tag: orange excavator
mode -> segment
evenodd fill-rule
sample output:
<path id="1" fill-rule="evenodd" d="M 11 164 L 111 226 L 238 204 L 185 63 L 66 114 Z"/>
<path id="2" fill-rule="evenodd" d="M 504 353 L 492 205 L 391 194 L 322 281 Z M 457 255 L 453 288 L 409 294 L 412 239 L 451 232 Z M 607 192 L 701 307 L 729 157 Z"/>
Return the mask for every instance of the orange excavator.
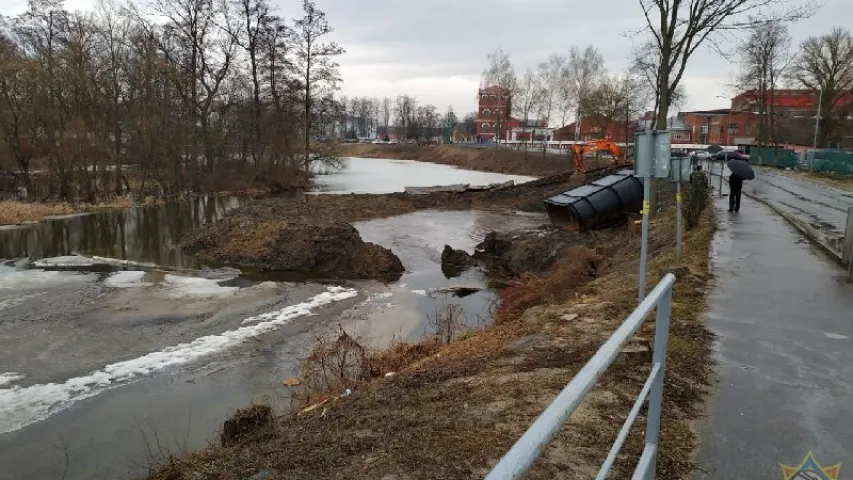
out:
<path id="1" fill-rule="evenodd" d="M 584 175 L 586 171 L 584 161 L 584 154 L 588 153 L 603 152 L 608 152 L 613 158 L 611 164 L 618 163 L 621 152 L 620 147 L 610 140 L 599 140 L 593 142 L 572 144 L 571 149 L 573 153 L 576 166 L 576 173 Z"/>

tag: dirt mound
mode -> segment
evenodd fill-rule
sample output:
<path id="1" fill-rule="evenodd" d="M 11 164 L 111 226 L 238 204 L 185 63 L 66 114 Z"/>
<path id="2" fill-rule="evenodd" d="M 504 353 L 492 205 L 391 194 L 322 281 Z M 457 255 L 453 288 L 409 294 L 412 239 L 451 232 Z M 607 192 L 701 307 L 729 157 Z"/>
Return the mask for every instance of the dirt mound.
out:
<path id="1" fill-rule="evenodd" d="M 274 416 L 271 407 L 267 405 L 252 405 L 242 409 L 238 409 L 234 415 L 223 423 L 223 430 L 220 436 L 220 442 L 223 447 L 233 446 L 251 438 L 255 437 L 266 428 L 272 428 L 274 425 Z"/>
<path id="2" fill-rule="evenodd" d="M 477 245 L 473 258 L 492 273 L 504 276 L 517 277 L 525 273 L 543 273 L 550 272 L 556 263 L 570 253 L 574 246 L 589 246 L 595 243 L 595 235 L 567 231 L 559 227 L 548 225 L 543 225 L 533 229 L 516 230 L 508 232 L 491 232 Z"/>
<path id="3" fill-rule="evenodd" d="M 338 222 L 323 225 L 277 221 L 258 222 L 244 217 L 230 217 L 196 230 L 182 237 L 179 244 L 183 251 L 204 259 L 226 264 L 277 271 L 310 272 L 352 278 L 382 278 L 402 274 L 404 268 L 399 258 L 388 249 L 362 240 L 357 230 L 350 224 Z"/>

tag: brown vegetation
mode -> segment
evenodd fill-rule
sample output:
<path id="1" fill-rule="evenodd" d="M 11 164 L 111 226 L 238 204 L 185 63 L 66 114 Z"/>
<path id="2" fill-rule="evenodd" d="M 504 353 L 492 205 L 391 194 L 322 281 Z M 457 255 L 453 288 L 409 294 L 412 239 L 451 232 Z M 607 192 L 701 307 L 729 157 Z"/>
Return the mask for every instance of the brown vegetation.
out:
<path id="1" fill-rule="evenodd" d="M 131 204 L 129 198 L 121 196 L 107 196 L 104 201 L 96 204 L 89 204 L 49 203 L 6 201 L 0 202 L 0 225 L 7 225 L 41 221 L 49 216 L 70 214 L 80 212 L 86 212 L 100 210 L 128 208 Z"/>
<path id="2" fill-rule="evenodd" d="M 414 160 L 455 166 L 465 169 L 490 172 L 541 177 L 574 171 L 574 163 L 571 157 L 566 155 L 547 154 L 543 160 L 541 152 L 532 151 L 526 156 L 524 151 L 503 147 L 499 149 L 470 147 L 449 145 L 423 146 L 401 144 L 397 145 L 376 145 L 375 144 L 341 144 L 339 151 L 340 156 Z M 606 165 L 606 160 L 599 165 L 590 165 L 587 169 Z"/>
<path id="3" fill-rule="evenodd" d="M 266 469 L 272 478 L 401 478 L 481 478 L 636 305 L 638 225 L 615 228 L 592 248 L 571 249 L 549 274 L 522 274 L 511 288 L 502 291 L 497 323 L 441 347 L 434 338 L 428 345 L 396 345 L 384 354 L 396 360 L 373 371 L 366 380 L 354 383 L 352 396 L 340 397 L 341 388 L 336 385 L 335 398 L 301 415 L 282 417 L 273 434 L 232 447 L 216 447 L 174 461 L 151 479 L 246 478 Z M 714 222 L 708 210 L 699 226 L 685 235 L 684 255 L 679 262 L 674 253 L 674 210 L 670 205 L 653 221 L 650 246 L 649 283 L 655 282 L 662 268 L 679 265 L 687 268 L 675 287 L 658 478 L 679 479 L 688 477 L 696 437 L 689 427 L 710 378 L 710 337 L 701 320 L 708 277 L 708 250 Z M 625 352 L 549 446 L 528 479 L 588 478 L 594 475 L 649 371 L 647 341 L 653 334 L 653 319 L 640 333 L 632 353 Z M 618 459 L 613 478 L 627 478 L 643 446 L 641 417 Z M 588 268 L 593 259 L 599 264 L 594 272 Z"/>

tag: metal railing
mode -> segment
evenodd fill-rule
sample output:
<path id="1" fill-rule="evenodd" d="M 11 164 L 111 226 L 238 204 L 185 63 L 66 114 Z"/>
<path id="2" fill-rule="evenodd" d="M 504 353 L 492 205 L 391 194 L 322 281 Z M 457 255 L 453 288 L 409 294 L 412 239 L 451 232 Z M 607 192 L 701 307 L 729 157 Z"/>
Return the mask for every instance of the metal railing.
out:
<path id="1" fill-rule="evenodd" d="M 675 280 L 674 274 L 667 274 L 560 393 L 491 471 L 485 480 L 520 479 L 530 470 L 534 462 L 580 404 L 599 379 L 615 360 L 627 342 L 639 329 L 653 309 L 657 309 L 652 370 L 629 414 L 595 480 L 602 480 L 606 478 L 647 396 L 649 401 L 645 433 L 645 447 L 633 475 L 632 480 L 649 480 L 655 478 L 663 389 L 663 384 L 672 299 L 672 291 Z"/>

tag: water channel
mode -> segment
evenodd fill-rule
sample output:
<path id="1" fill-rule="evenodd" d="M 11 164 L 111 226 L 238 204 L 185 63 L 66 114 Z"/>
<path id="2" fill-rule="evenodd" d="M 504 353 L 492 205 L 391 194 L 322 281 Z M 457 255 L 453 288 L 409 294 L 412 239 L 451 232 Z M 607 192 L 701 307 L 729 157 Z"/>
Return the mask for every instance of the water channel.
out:
<path id="1" fill-rule="evenodd" d="M 234 410 L 260 398 L 287 409 L 291 395 L 281 381 L 297 374 L 299 359 L 308 352 L 315 336 L 340 325 L 369 343 L 380 346 L 394 338 L 415 339 L 429 332 L 428 314 L 445 303 L 461 304 L 469 325 L 486 320 L 494 295 L 488 289 L 462 299 L 430 290 L 451 285 L 483 285 L 482 275 L 475 269 L 449 279 L 440 270 L 440 253 L 444 243 L 469 250 L 489 231 L 538 225 L 546 220 L 543 216 L 471 211 L 457 212 L 423 211 L 397 217 L 355 223 L 364 239 L 393 249 L 408 271 L 397 282 L 286 282 L 243 276 L 236 270 L 203 263 L 173 247 L 179 235 L 205 222 L 212 222 L 247 200 L 233 197 L 209 197 L 163 206 L 71 216 L 26 226 L 0 228 L 0 287 L 0 464 L 0 479 L 112 479 L 137 477 L 166 455 L 199 448 L 214 440 L 219 426 Z M 404 185 L 425 186 L 410 179 L 428 179 L 429 184 L 489 183 L 522 178 L 473 172 L 427 163 L 351 158 L 345 171 L 321 177 L 319 190 L 332 193 L 401 191 Z"/>

